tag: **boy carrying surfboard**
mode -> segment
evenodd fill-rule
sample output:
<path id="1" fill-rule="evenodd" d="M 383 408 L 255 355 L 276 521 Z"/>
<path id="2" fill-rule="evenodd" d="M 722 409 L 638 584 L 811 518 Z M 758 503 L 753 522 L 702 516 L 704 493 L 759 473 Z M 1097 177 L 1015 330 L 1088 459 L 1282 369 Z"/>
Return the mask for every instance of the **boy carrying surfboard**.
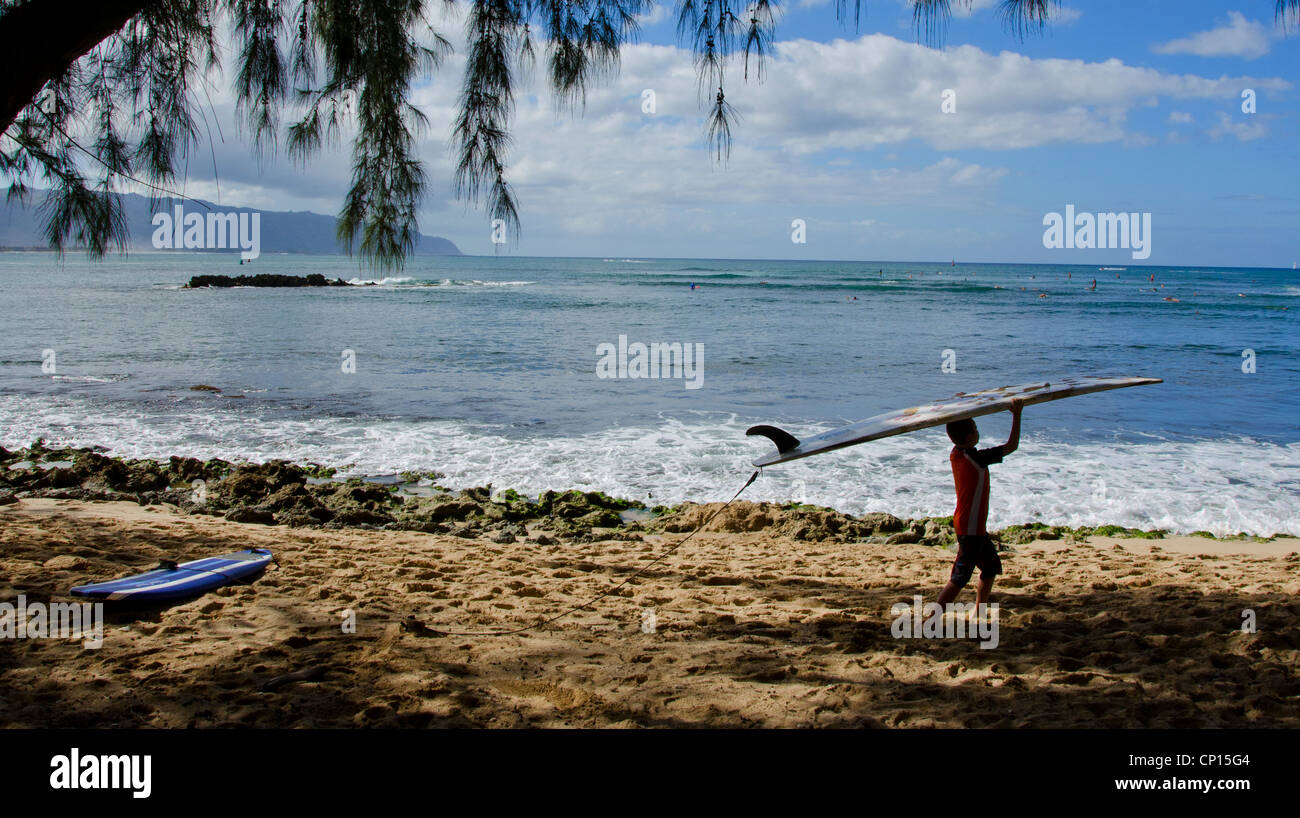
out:
<path id="1" fill-rule="evenodd" d="M 953 601 L 969 581 L 976 566 L 981 571 L 977 589 L 976 606 L 988 604 L 995 577 L 1002 572 L 1002 565 L 995 546 L 986 530 L 990 494 L 988 466 L 1002 462 L 1003 458 L 1017 450 L 1019 441 L 1021 412 L 1024 404 L 1018 398 L 1011 403 L 1012 425 L 1008 439 L 1004 444 L 979 450 L 975 448 L 980 434 L 972 418 L 947 423 L 946 430 L 954 445 L 950 457 L 957 498 L 953 522 L 957 537 L 958 549 L 949 580 L 938 596 L 937 601 L 942 607 Z M 987 609 L 976 607 L 977 612 Z"/>

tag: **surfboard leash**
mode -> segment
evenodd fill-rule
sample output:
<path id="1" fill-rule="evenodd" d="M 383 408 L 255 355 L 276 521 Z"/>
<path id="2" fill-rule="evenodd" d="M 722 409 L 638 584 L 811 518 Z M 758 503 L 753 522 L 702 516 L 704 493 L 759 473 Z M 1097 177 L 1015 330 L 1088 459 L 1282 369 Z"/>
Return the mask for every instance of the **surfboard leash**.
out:
<path id="1" fill-rule="evenodd" d="M 759 468 L 754 471 L 735 494 L 712 513 L 684 538 L 618 584 L 582 604 L 570 608 L 559 614 L 527 626 L 507 630 L 493 631 L 447 631 L 431 628 L 409 617 L 401 623 L 403 628 L 424 635 L 449 636 L 503 636 L 519 634 L 543 628 L 559 620 L 591 606 L 603 599 L 614 594 L 642 575 L 651 568 L 673 554 L 710 523 L 725 509 L 735 501 L 758 477 L 763 469 Z"/>

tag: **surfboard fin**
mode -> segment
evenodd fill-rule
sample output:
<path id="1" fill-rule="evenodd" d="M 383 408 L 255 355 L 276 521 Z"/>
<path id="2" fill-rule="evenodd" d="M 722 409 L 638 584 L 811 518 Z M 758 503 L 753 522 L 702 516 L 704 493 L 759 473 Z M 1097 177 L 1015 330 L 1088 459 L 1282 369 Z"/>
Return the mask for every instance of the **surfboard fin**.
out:
<path id="1" fill-rule="evenodd" d="M 770 425 L 756 425 L 746 430 L 746 435 L 760 435 L 768 438 L 777 446 L 779 454 L 783 454 L 799 446 L 800 441 L 786 431 Z"/>

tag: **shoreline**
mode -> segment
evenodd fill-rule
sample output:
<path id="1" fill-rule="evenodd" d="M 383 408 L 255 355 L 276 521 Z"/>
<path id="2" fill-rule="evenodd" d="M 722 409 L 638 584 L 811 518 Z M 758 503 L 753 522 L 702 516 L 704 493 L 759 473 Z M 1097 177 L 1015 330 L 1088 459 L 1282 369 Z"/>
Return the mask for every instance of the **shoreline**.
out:
<path id="1" fill-rule="evenodd" d="M 0 449 L 0 506 L 28 498 L 92 501 L 131 501 L 141 505 L 166 505 L 187 513 L 221 517 L 228 520 L 299 528 L 400 530 L 494 536 L 510 542 L 542 532 L 543 538 L 584 539 L 610 529 L 628 534 L 648 530 L 682 533 L 705 519 L 702 512 L 722 504 L 687 501 L 673 506 L 648 506 L 641 501 L 574 489 L 549 490 L 533 496 L 488 485 L 456 489 L 439 485 L 440 473 L 431 471 L 334 479 L 338 469 L 316 463 L 300 464 L 280 460 L 258 463 L 176 457 L 164 461 L 106 456 L 102 447 L 48 448 L 40 438 L 24 449 Z M 737 500 L 737 508 L 756 508 L 746 526 L 793 531 L 797 539 L 834 539 L 877 544 L 951 545 L 956 542 L 950 516 L 901 518 L 883 511 L 854 516 L 826 506 Z M 1079 542 L 1094 537 L 1163 539 L 1192 537 L 1216 543 L 1263 542 L 1295 538 L 1290 532 L 1217 536 L 1208 531 L 1145 530 L 1107 524 L 1074 527 L 1034 521 L 1006 526 L 989 534 L 1004 547 L 1033 542 Z"/>

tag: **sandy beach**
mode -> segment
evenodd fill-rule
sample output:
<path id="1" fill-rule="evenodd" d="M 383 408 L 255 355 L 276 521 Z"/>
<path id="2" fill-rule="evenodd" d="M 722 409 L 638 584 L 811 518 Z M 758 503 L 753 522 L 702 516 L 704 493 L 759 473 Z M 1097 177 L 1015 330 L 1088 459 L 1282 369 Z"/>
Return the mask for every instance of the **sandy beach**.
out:
<path id="1" fill-rule="evenodd" d="M 163 505 L 25 497 L 0 508 L 0 599 L 67 601 L 70 586 L 146 570 L 162 559 L 182 561 L 253 546 L 272 548 L 279 563 L 259 579 L 157 611 L 107 613 L 103 647 L 89 651 L 73 640 L 5 640 L 0 646 L 0 727 L 469 727 L 1300 727 L 1300 630 L 1300 540 L 1238 541 L 1186 537 L 1034 541 L 1012 547 L 993 598 L 1000 606 L 1000 644 L 990 650 L 969 639 L 895 639 L 890 606 L 936 595 L 954 554 L 935 545 L 798 539 L 766 519 L 757 505 L 739 501 L 682 548 L 622 591 L 544 629 L 514 636 L 439 636 L 425 630 L 495 630 L 523 626 L 564 610 L 616 584 L 686 535 L 669 531 L 540 543 L 409 531 L 303 528 L 235 522 Z M 1241 631 L 1245 609 L 1255 611 L 1257 633 Z M 348 611 L 355 614 L 355 634 L 342 628 Z"/>

